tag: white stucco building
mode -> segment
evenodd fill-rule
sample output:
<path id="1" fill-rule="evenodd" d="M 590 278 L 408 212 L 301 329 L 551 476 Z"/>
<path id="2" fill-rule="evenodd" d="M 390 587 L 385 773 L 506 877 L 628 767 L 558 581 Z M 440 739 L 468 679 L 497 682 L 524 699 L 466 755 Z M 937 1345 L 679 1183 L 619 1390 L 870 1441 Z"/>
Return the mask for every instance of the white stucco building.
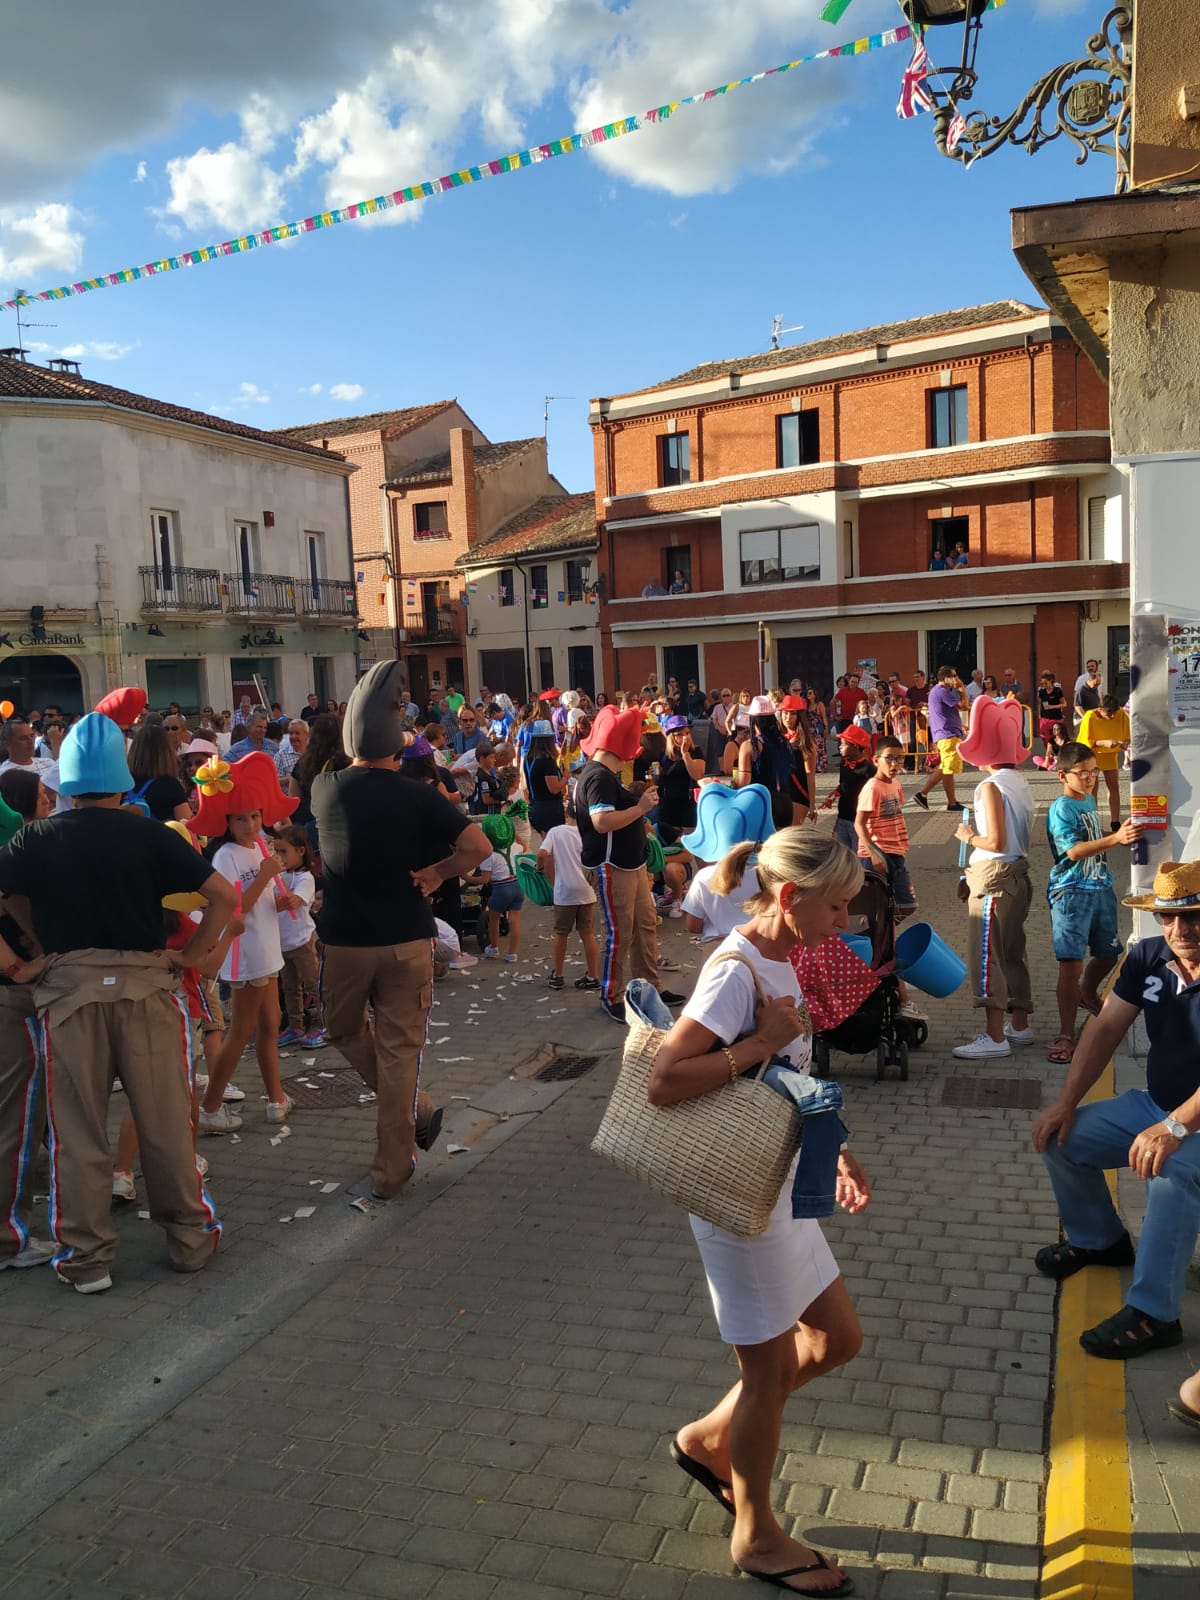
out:
<path id="1" fill-rule="evenodd" d="M 298 711 L 313 688 L 324 698 L 345 699 L 355 679 L 358 620 L 350 542 L 347 481 L 354 468 L 336 453 L 269 435 L 248 426 L 93 382 L 62 362 L 43 369 L 11 355 L 0 355 L 0 694 L 23 710 L 52 703 L 74 711 L 89 708 L 113 686 L 145 686 L 152 706 L 232 708 L 257 678 L 288 712 Z"/>

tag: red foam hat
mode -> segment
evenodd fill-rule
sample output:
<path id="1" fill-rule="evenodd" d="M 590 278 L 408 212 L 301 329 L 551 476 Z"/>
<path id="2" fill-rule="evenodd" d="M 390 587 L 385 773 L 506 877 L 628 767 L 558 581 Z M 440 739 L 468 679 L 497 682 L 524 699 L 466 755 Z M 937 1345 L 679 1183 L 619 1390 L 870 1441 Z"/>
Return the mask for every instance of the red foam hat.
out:
<path id="1" fill-rule="evenodd" d="M 147 692 L 139 687 L 128 686 L 116 689 L 103 697 L 95 707 L 95 711 L 108 717 L 123 731 L 128 731 L 147 706 Z"/>
<path id="2" fill-rule="evenodd" d="M 590 735 L 580 743 L 583 751 L 589 758 L 604 749 L 624 762 L 634 760 L 641 747 L 643 724 L 643 713 L 640 706 L 622 710 L 612 705 L 606 705 L 597 712 Z"/>
<path id="3" fill-rule="evenodd" d="M 551 687 L 541 691 L 538 696 L 538 701 L 543 701 L 557 698 L 562 694 L 561 690 L 555 687 Z"/>
<path id="4" fill-rule="evenodd" d="M 856 725 L 852 724 L 840 732 L 837 736 L 839 741 L 856 745 L 867 751 L 871 749 L 871 736 L 867 731 Z"/>
<path id="5" fill-rule="evenodd" d="M 218 759 L 207 763 L 196 772 L 195 781 L 201 797 L 197 813 L 186 824 L 191 833 L 210 839 L 225 834 L 229 813 L 261 811 L 263 828 L 269 828 L 289 818 L 299 804 L 299 797 L 289 797 L 282 792 L 273 759 L 263 751 L 253 751 L 231 765 Z"/>

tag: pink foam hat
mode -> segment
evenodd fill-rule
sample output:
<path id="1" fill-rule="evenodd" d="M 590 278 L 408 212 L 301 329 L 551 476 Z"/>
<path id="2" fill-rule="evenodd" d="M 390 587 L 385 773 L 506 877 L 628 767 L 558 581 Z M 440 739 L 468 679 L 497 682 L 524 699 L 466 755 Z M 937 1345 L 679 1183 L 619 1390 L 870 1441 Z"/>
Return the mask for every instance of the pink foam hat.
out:
<path id="1" fill-rule="evenodd" d="M 1022 764 L 1030 756 L 1030 748 L 1023 745 L 1024 715 L 1021 705 L 1015 699 L 997 702 L 986 696 L 980 696 L 971 708 L 969 733 L 958 746 L 958 755 L 977 768 Z"/>

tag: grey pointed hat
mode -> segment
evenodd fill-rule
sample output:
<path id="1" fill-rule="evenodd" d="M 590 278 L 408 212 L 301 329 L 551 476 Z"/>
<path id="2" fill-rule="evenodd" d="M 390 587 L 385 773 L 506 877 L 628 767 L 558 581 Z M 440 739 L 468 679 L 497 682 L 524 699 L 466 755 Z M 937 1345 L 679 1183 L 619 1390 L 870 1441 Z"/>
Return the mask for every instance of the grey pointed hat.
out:
<path id="1" fill-rule="evenodd" d="M 343 729 L 344 746 L 352 758 L 370 761 L 398 754 L 405 743 L 401 709 L 408 700 L 401 662 L 391 660 L 378 663 L 368 671 L 353 689 L 348 700 Z"/>

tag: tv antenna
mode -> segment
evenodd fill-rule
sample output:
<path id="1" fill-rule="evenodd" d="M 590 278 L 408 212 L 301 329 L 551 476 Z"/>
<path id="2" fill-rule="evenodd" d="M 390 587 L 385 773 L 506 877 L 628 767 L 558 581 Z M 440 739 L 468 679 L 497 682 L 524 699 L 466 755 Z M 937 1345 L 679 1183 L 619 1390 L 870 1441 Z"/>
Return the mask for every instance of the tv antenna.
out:
<path id="1" fill-rule="evenodd" d="M 795 325 L 788 327 L 783 327 L 783 314 L 776 314 L 772 320 L 772 327 L 770 349 L 774 351 L 780 349 L 780 335 L 795 331 L 803 331 L 805 325 Z"/>
<path id="2" fill-rule="evenodd" d="M 38 322 L 28 322 L 22 323 L 21 307 L 20 302 L 22 298 L 28 296 L 28 292 L 20 289 L 15 289 L 13 297 L 17 302 L 15 308 L 17 332 L 17 347 L 23 347 L 22 329 L 31 327 L 46 328 L 56 327 L 58 325 Z"/>
<path id="3" fill-rule="evenodd" d="M 543 436 L 545 439 L 548 435 L 548 423 L 550 406 L 552 402 L 567 400 L 573 400 L 577 397 L 571 396 L 548 395 L 544 397 L 544 419 Z"/>

